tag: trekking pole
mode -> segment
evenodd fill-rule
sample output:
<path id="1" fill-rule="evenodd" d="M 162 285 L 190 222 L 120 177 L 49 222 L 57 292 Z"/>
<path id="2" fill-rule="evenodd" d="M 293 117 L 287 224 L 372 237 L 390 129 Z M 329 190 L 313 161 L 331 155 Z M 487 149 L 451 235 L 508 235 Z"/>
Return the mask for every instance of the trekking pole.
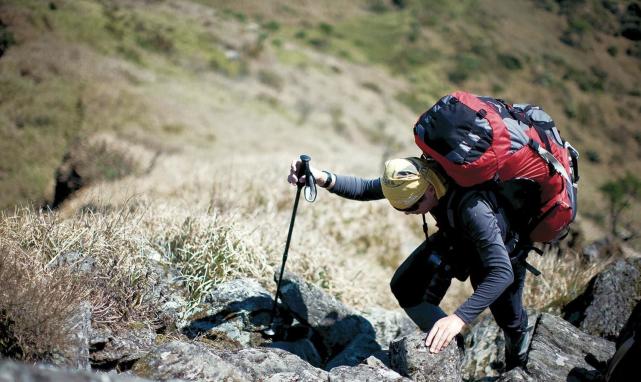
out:
<path id="1" fill-rule="evenodd" d="M 273 327 L 275 314 L 277 307 L 277 303 L 286 262 L 296 215 L 301 191 L 303 189 L 303 185 L 299 182 L 297 182 L 297 190 L 289 228 L 285 249 L 283 255 L 276 291 L 272 308 L 269 326 L 264 332 L 267 336 L 275 336 L 275 331 Z M 297 172 L 298 180 L 304 174 L 306 177 L 304 197 L 309 202 L 313 202 L 316 197 L 316 189 L 315 180 L 310 170 L 309 165 L 311 157 L 307 155 L 300 155 L 301 165 Z"/>

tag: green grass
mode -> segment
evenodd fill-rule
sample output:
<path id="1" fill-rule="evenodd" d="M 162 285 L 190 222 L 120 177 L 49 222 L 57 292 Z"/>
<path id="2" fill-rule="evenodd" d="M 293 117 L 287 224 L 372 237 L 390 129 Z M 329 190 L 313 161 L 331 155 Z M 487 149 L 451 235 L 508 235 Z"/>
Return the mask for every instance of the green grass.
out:
<path id="1" fill-rule="evenodd" d="M 15 74 L 12 69 L 0 67 L 0 86 L 3 90 L 0 95 L 0 113 L 3 117 L 0 121 L 0 203 L 0 209 L 4 209 L 26 200 L 41 202 L 68 145 L 70 141 L 80 130 L 82 113 L 79 107 L 79 87 L 62 79 L 53 79 L 39 83 Z"/>

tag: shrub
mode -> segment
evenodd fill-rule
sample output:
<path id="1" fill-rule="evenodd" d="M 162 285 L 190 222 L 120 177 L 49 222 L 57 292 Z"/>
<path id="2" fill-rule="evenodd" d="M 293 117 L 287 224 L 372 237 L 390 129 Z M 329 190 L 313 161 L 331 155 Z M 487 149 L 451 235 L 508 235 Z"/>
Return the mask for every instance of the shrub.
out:
<path id="1" fill-rule="evenodd" d="M 587 150 L 586 153 L 586 155 L 588 159 L 591 163 L 593 163 L 597 164 L 601 162 L 601 160 L 600 156 L 598 152 L 593 150 Z"/>
<path id="2" fill-rule="evenodd" d="M 385 1 L 383 0 L 368 0 L 368 8 L 371 12 L 378 13 L 383 13 L 388 11 L 389 9 Z"/>
<path id="3" fill-rule="evenodd" d="M 267 31 L 274 32 L 278 31 L 280 29 L 280 25 L 277 21 L 273 21 L 273 20 L 264 24 L 263 26 Z"/>
<path id="4" fill-rule="evenodd" d="M 280 90 L 283 88 L 284 82 L 283 78 L 275 72 L 268 70 L 260 70 L 258 73 L 258 78 L 260 82 L 276 90 Z"/>
<path id="5" fill-rule="evenodd" d="M 480 63 L 478 59 L 472 55 L 468 54 L 460 54 L 455 57 L 455 61 L 456 63 L 454 69 L 448 73 L 448 77 L 450 81 L 458 85 L 462 84 L 465 81 L 476 71 L 479 69 Z"/>
<path id="6" fill-rule="evenodd" d="M 368 81 L 361 83 L 361 86 L 375 93 L 380 94 L 382 93 L 382 91 L 380 87 L 377 83 Z"/>
<path id="7" fill-rule="evenodd" d="M 518 70 L 522 69 L 522 65 L 521 60 L 517 57 L 513 55 L 509 54 L 499 54 L 498 59 L 502 66 L 509 70 Z"/>
<path id="8" fill-rule="evenodd" d="M 626 173 L 625 175 L 604 183 L 599 189 L 606 199 L 608 203 L 609 216 L 611 232 L 614 236 L 618 236 L 618 227 L 621 222 L 621 214 L 630 206 L 632 202 L 641 199 L 641 179 L 630 173 Z"/>
<path id="9" fill-rule="evenodd" d="M 15 44 L 15 39 L 13 34 L 8 29 L 6 25 L 0 19 L 0 56 L 1 58 L 10 46 Z"/>
<path id="10" fill-rule="evenodd" d="M 166 28 L 160 25 L 148 26 L 141 22 L 138 22 L 134 29 L 136 43 L 142 48 L 157 53 L 168 55 L 174 52 L 175 48 L 171 35 L 170 37 Z"/>
<path id="11" fill-rule="evenodd" d="M 314 37 L 309 39 L 308 38 L 308 43 L 312 46 L 318 49 L 324 49 L 328 47 L 329 45 L 329 41 L 324 38 L 320 38 Z"/>
<path id="12" fill-rule="evenodd" d="M 333 32 L 333 26 L 327 23 L 323 22 L 322 21 L 319 25 L 319 29 L 323 34 L 327 35 L 331 35 Z"/>

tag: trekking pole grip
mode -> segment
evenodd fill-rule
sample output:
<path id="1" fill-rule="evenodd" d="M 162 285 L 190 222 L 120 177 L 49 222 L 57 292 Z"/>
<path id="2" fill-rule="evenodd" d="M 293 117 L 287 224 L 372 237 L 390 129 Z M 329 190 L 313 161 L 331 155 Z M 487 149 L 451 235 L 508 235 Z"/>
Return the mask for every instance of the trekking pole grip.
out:
<path id="1" fill-rule="evenodd" d="M 316 198 L 317 193 L 315 179 L 311 171 L 309 163 L 311 160 L 311 156 L 304 154 L 300 156 L 301 166 L 299 176 L 305 175 L 306 179 L 305 184 L 305 199 L 309 202 L 314 202 Z"/>
<path id="2" fill-rule="evenodd" d="M 311 157 L 309 155 L 303 154 L 301 156 L 300 154 L 301 165 L 297 172 L 297 174 L 299 178 L 304 175 L 307 175 L 309 171 L 309 162 L 311 161 Z"/>

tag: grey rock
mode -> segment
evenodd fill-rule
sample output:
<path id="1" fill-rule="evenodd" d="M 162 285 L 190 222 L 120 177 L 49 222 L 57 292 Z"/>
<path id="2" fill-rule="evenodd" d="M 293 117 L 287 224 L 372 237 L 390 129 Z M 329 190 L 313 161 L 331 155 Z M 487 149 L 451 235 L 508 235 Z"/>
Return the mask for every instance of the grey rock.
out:
<path id="1" fill-rule="evenodd" d="M 149 254 L 148 257 L 146 277 L 151 291 L 147 297 L 147 301 L 154 301 L 158 307 L 158 315 L 164 326 L 173 328 L 178 327 L 184 322 L 183 317 L 186 312 L 188 303 L 185 297 L 186 292 L 178 270 L 173 267 L 155 260 L 153 254 Z"/>
<path id="2" fill-rule="evenodd" d="M 636 333 L 641 333 L 641 300 L 636 305 L 626 323 L 622 329 L 616 341 L 616 348 L 618 349 L 622 344 Z"/>
<path id="3" fill-rule="evenodd" d="M 472 327 L 470 331 L 465 337 L 465 351 L 462 370 L 464 378 L 473 380 L 485 377 L 495 377 L 499 375 L 500 371 L 505 366 L 505 340 L 503 332 L 498 326 L 492 316 L 488 315 L 483 317 Z"/>
<path id="4" fill-rule="evenodd" d="M 305 380 L 301 379 L 299 375 L 293 372 L 283 372 L 281 373 L 277 373 L 272 375 L 264 380 L 266 382 L 301 382 Z"/>
<path id="5" fill-rule="evenodd" d="M 605 379 L 608 381 L 624 381 L 628 380 L 630 376 L 638 374 L 639 364 L 639 360 L 641 360 L 641 325 L 641 301 L 636 306 L 616 341 L 616 353 L 609 361 Z"/>
<path id="6" fill-rule="evenodd" d="M 173 341 L 156 348 L 136 363 L 132 369 L 133 373 L 139 376 L 157 380 L 180 379 L 187 381 L 247 381 L 252 379 L 225 361 L 204 344 Z"/>
<path id="7" fill-rule="evenodd" d="M 280 293 L 283 305 L 300 321 L 312 327 L 322 338 L 323 351 L 327 354 L 334 354 L 348 344 L 359 334 L 369 335 L 373 340 L 377 337 L 372 325 L 355 311 L 347 307 L 335 298 L 316 286 L 306 282 L 294 274 L 286 272 L 283 276 Z M 279 278 L 277 273 L 275 279 Z"/>
<path id="8" fill-rule="evenodd" d="M 612 356 L 615 350 L 614 343 L 582 332 L 561 318 L 543 312 L 538 321 L 532 339 L 526 367 L 528 374 L 536 380 L 547 381 L 566 381 L 570 380 L 583 381 L 597 381 L 603 378 L 602 374 L 607 362 Z"/>
<path id="9" fill-rule="evenodd" d="M 465 337 L 465 351 L 462 370 L 464 379 L 469 380 L 477 380 L 482 378 L 499 376 L 505 365 L 505 340 L 503 332 L 498 326 L 491 315 L 487 315 L 482 318 L 476 323 L 472 327 L 470 331 Z M 533 329 L 540 315 L 537 311 L 528 311 L 528 327 Z"/>
<path id="10" fill-rule="evenodd" d="M 528 374 L 522 368 L 518 367 L 513 369 L 508 372 L 501 375 L 495 382 L 536 382 L 538 381 Z"/>
<path id="11" fill-rule="evenodd" d="M 389 350 L 382 350 L 372 354 L 361 363 L 371 366 L 380 368 L 382 367 L 387 368 L 391 368 Z"/>
<path id="12" fill-rule="evenodd" d="M 61 253 L 55 257 L 47 264 L 46 268 L 50 270 L 60 267 L 69 267 L 75 271 L 82 273 L 89 273 L 95 270 L 96 265 L 94 258 L 90 256 L 86 256 L 79 252 L 73 251 Z"/>
<path id="13" fill-rule="evenodd" d="M 130 330 L 121 330 L 114 332 L 105 329 L 101 330 L 95 330 L 92 334 L 90 356 L 90 360 L 93 367 L 101 369 L 105 369 L 116 368 L 120 370 L 125 370 L 129 368 L 132 363 L 142 357 L 155 347 L 156 333 L 150 328 L 144 327 Z"/>
<path id="14" fill-rule="evenodd" d="M 239 336 L 239 332 L 250 332 L 255 331 L 268 324 L 273 301 L 271 296 L 256 280 L 245 278 L 228 281 L 220 285 L 205 298 L 200 311 L 194 314 L 185 326 L 178 328 L 190 338 L 205 334 L 214 328 L 221 326 L 218 331 L 227 332 L 229 337 L 242 343 L 244 347 L 249 345 L 243 336 Z M 222 325 L 230 321 L 236 321 L 229 325 Z"/>
<path id="15" fill-rule="evenodd" d="M 221 358 L 238 369 L 245 375 L 249 376 L 251 380 L 264 380 L 280 373 L 295 374 L 302 381 L 327 381 L 327 373 L 320 369 L 314 367 L 297 356 L 281 349 L 269 348 L 250 348 L 241 350 L 234 352 L 223 352 L 219 353 Z"/>
<path id="16" fill-rule="evenodd" d="M 88 371 L 72 370 L 67 370 L 49 366 L 37 365 L 29 365 L 9 360 L 0 360 L 0 382 L 142 382 L 147 380 L 138 378 L 133 376 L 117 375 L 112 375 L 101 373 L 92 373 Z"/>
<path id="17" fill-rule="evenodd" d="M 376 341 L 380 344 L 381 348 L 386 349 L 389 347 L 389 343 L 399 338 L 410 334 L 418 330 L 417 326 L 407 315 L 403 310 L 388 310 L 378 307 L 374 307 L 362 312 L 363 317 L 370 322 L 374 329 L 376 334 Z"/>
<path id="18" fill-rule="evenodd" d="M 91 304 L 87 302 L 82 302 L 69 323 L 71 332 L 73 337 L 71 343 L 73 347 L 67 350 L 65 357 L 73 367 L 80 369 L 88 370 L 90 369 L 89 354 L 90 349 L 89 345 L 89 341 L 91 333 Z"/>
<path id="19" fill-rule="evenodd" d="M 587 333 L 611 340 L 615 340 L 629 317 L 636 304 L 641 298 L 641 258 L 631 258 L 624 260 L 618 260 L 592 279 L 589 283 L 585 292 L 563 308 L 564 318 Z"/>
<path id="20" fill-rule="evenodd" d="M 620 257 L 624 255 L 624 250 L 620 240 L 614 239 L 610 237 L 606 237 L 595 241 L 583 247 L 581 252 L 583 260 L 589 263 L 593 263 L 606 260 L 615 256 Z"/>
<path id="21" fill-rule="evenodd" d="M 395 382 L 410 382 L 411 380 L 402 376 L 396 372 L 385 367 L 377 367 L 365 364 L 361 364 L 352 367 L 348 366 L 342 366 L 332 369 L 329 374 L 329 381 L 332 382 Z"/>
<path id="22" fill-rule="evenodd" d="M 441 352 L 434 354 L 430 353 L 424 342 L 426 334 L 422 332 L 416 332 L 413 334 L 402 338 L 391 343 L 390 348 L 390 357 L 392 368 L 400 374 L 408 377 L 415 381 L 425 382 L 426 381 L 462 381 L 462 376 L 461 372 L 462 358 L 461 350 L 455 339 Z"/>
<path id="23" fill-rule="evenodd" d="M 270 344 L 266 345 L 266 347 L 273 348 L 277 348 L 291 353 L 296 355 L 302 359 L 306 361 L 315 367 L 321 367 L 321 358 L 318 352 L 310 340 L 306 339 L 302 339 L 300 340 L 291 342 L 281 341 L 274 342 Z"/>
<path id="24" fill-rule="evenodd" d="M 255 331 L 255 329 L 243 313 L 239 316 L 228 317 L 219 324 L 213 327 L 205 332 L 201 333 L 202 337 L 211 341 L 212 346 L 225 350 L 238 350 L 244 348 L 260 346 L 264 341 L 260 333 Z"/>
<path id="25" fill-rule="evenodd" d="M 379 345 L 376 341 L 374 337 L 369 334 L 359 334 L 341 351 L 328 362 L 325 368 L 327 370 L 331 370 L 336 367 L 341 366 L 353 366 L 357 365 L 373 354 L 381 350 Z"/>
<path id="26" fill-rule="evenodd" d="M 210 312 L 223 311 L 232 312 L 245 311 L 272 310 L 273 299 L 269 292 L 262 287 L 256 280 L 248 278 L 238 278 L 219 285 L 208 295 L 204 298 L 204 303 L 210 305 L 212 309 Z"/>

